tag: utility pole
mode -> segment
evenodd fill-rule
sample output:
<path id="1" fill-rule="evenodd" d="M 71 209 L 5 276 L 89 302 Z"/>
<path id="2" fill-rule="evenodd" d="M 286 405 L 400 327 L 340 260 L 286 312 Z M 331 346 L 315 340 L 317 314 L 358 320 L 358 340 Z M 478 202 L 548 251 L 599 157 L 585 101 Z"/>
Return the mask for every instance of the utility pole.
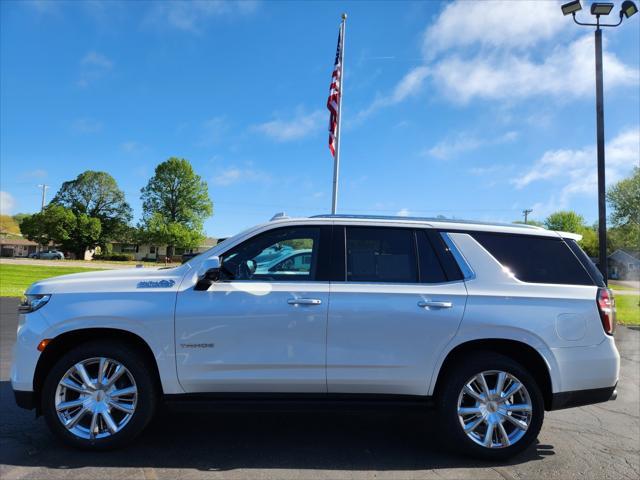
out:
<path id="1" fill-rule="evenodd" d="M 39 184 L 38 187 L 42 189 L 41 206 L 41 211 L 43 211 L 45 206 L 45 201 L 46 191 L 49 187 L 49 185 L 43 184 Z"/>
<path id="2" fill-rule="evenodd" d="M 526 209 L 524 210 L 523 211 L 524 219 L 524 223 L 527 224 L 528 219 L 528 215 L 534 211 L 531 209 Z"/>

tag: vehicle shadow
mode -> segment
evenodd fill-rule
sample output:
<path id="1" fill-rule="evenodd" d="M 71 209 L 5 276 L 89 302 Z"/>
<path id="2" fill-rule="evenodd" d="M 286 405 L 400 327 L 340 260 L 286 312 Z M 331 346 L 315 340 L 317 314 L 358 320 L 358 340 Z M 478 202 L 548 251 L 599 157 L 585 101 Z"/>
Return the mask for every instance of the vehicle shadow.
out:
<path id="1" fill-rule="evenodd" d="M 34 419 L 34 413 L 15 407 L 9 382 L 0 382 L 0 442 L 0 463 L 11 466 L 26 466 L 65 469 L 93 467 L 193 469 L 203 471 L 227 471 L 237 469 L 305 469 L 332 470 L 417 470 L 451 468 L 486 468 L 498 465 L 453 455 L 444 449 L 434 413 L 370 412 L 357 413 L 329 412 L 266 413 L 250 412 L 197 412 L 162 408 L 144 433 L 124 450 L 97 453 L 77 451 L 63 446 L 50 435 L 42 418 Z M 553 446 L 537 444 L 503 465 L 514 465 L 542 458 L 554 454 Z"/>

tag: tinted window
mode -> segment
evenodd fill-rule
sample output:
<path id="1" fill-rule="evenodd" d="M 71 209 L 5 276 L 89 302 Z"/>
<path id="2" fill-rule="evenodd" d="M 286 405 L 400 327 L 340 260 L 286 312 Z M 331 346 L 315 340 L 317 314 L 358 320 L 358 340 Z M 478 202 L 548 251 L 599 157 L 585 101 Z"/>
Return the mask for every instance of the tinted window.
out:
<path id="1" fill-rule="evenodd" d="M 567 244 L 578 258 L 584 267 L 589 273 L 597 286 L 602 287 L 606 287 L 603 276 L 594 263 L 584 251 L 580 247 L 575 240 L 571 239 L 564 239 Z"/>
<path id="2" fill-rule="evenodd" d="M 347 281 L 358 282 L 384 282 L 407 283 L 417 282 L 417 274 L 416 259 L 413 230 L 404 229 L 379 228 L 347 228 L 346 238 L 347 258 Z"/>
<path id="3" fill-rule="evenodd" d="M 587 272 L 571 250 L 561 238 L 540 237 L 524 235 L 510 235 L 486 233 L 472 233 L 472 236 L 518 279 L 524 282 L 585 285 L 593 285 L 593 282 Z"/>
<path id="4" fill-rule="evenodd" d="M 302 227 L 300 228 L 284 228 L 272 230 L 256 236 L 227 252 L 222 258 L 223 276 L 228 280 L 272 280 L 307 281 L 316 279 L 316 266 L 319 247 L 320 227 Z"/>
<path id="5" fill-rule="evenodd" d="M 448 281 L 446 277 L 437 255 L 425 231 L 417 232 L 418 245 L 419 267 L 420 281 L 423 283 L 439 283 Z"/>

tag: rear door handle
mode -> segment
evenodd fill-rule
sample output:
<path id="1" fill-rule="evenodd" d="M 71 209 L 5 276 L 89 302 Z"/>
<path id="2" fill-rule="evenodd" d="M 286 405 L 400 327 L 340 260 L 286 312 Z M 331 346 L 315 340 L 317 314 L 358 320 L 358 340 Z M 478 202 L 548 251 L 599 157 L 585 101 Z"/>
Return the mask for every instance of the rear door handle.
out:
<path id="1" fill-rule="evenodd" d="M 422 308 L 450 308 L 453 306 L 452 302 L 442 301 L 419 301 L 417 305 Z"/>
<path id="2" fill-rule="evenodd" d="M 290 305 L 319 305 L 323 302 L 319 299 L 311 298 L 290 298 L 292 299 L 288 299 L 287 303 Z"/>

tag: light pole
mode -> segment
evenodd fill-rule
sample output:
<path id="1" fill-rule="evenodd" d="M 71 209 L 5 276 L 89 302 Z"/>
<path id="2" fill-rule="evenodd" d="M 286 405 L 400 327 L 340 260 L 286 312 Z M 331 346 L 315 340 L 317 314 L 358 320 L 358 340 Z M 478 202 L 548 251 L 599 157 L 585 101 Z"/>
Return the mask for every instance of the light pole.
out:
<path id="1" fill-rule="evenodd" d="M 600 22 L 600 17 L 609 15 L 614 6 L 613 3 L 596 2 L 591 4 L 590 13 L 596 17 L 596 23 L 586 23 L 576 20 L 576 12 L 582 9 L 580 0 L 576 0 L 563 5 L 561 8 L 564 15 L 571 15 L 576 25 L 595 27 L 595 52 L 596 82 L 596 114 L 597 146 L 598 194 L 598 228 L 599 250 L 599 268 L 607 284 L 606 211 L 605 158 L 603 84 L 602 37 L 602 27 L 616 27 L 620 25 L 625 17 L 629 18 L 639 11 L 636 6 L 631 0 L 626 0 L 622 3 L 618 22 L 614 24 L 605 24 Z"/>

